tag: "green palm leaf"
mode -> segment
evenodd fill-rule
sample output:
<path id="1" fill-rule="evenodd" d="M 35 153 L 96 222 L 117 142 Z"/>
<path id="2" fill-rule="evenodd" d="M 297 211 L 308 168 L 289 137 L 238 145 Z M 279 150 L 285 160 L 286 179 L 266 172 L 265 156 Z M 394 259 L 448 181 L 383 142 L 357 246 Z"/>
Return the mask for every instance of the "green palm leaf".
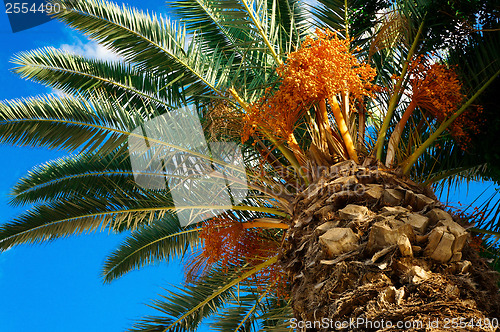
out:
<path id="1" fill-rule="evenodd" d="M 173 81 L 183 76 L 179 83 L 185 86 L 189 86 L 189 94 L 198 95 L 211 91 L 216 93 L 219 91 L 216 82 L 223 57 L 216 52 L 207 55 L 194 37 L 188 44 L 188 37 L 184 28 L 180 24 L 172 23 L 160 16 L 152 16 L 139 10 L 99 0 L 80 1 L 62 0 L 53 3 L 59 3 L 64 10 L 54 15 L 59 19 L 72 27 L 81 31 L 118 54 L 142 70 L 165 77 L 167 81 Z M 224 59 L 230 63 L 232 59 Z"/>
<path id="2" fill-rule="evenodd" d="M 119 188 L 123 191 L 135 191 L 139 188 L 134 183 L 133 172 L 127 152 L 118 149 L 104 156 L 94 153 L 84 153 L 51 161 L 34 168 L 24 177 L 19 180 L 12 190 L 13 197 L 11 203 L 15 205 L 23 205 L 65 199 L 87 196 L 89 192 L 96 197 L 102 197 L 108 195 L 110 190 Z M 151 173 L 151 177 L 159 175 Z M 145 171 L 140 174 L 145 175 Z"/>
<path id="3" fill-rule="evenodd" d="M 262 327 L 259 331 L 286 332 L 293 331 L 290 327 L 290 319 L 293 318 L 293 312 L 289 302 L 282 299 L 266 299 L 261 308 L 262 314 L 257 318 L 263 321 Z"/>
<path id="4" fill-rule="evenodd" d="M 77 205 L 72 198 L 67 200 L 63 199 L 45 204 L 36 206 L 11 222 L 4 224 L 0 227 L 0 250 L 5 250 L 16 244 L 25 243 L 37 243 L 61 237 L 108 228 L 113 231 L 119 231 L 127 229 L 134 229 L 143 224 L 150 224 L 176 211 L 191 211 L 192 218 L 214 210 L 220 211 L 229 210 L 254 211 L 284 216 L 285 214 L 272 207 L 241 205 L 237 206 L 203 205 L 194 205 L 176 207 L 168 193 L 163 193 L 139 190 L 135 192 L 118 190 L 112 191 L 113 195 L 104 200 L 100 197 L 95 198 L 91 193 L 82 197 Z M 252 199 L 253 204 L 258 202 Z"/>
<path id="5" fill-rule="evenodd" d="M 235 29 L 236 25 L 251 24 L 243 13 L 243 6 L 237 1 L 226 1 L 222 3 L 210 0 L 181 0 L 168 2 L 173 11 L 175 16 L 184 21 L 188 30 L 192 33 L 196 33 L 200 41 L 208 52 L 212 52 L 214 48 L 219 48 L 228 53 L 234 50 L 240 51 L 241 44 L 244 40 L 248 40 L 248 34 L 243 32 L 239 29 Z"/>
<path id="6" fill-rule="evenodd" d="M 113 252 L 109 255 L 105 262 L 102 274 L 105 282 L 110 282 L 130 271 L 142 267 L 146 265 L 163 261 L 167 262 L 174 257 L 182 256 L 189 247 L 195 247 L 199 244 L 198 233 L 201 229 L 197 226 L 185 228 L 181 227 L 177 219 L 172 216 L 166 216 L 164 219 L 158 220 L 151 225 L 146 226 L 136 230 Z"/>
<path id="7" fill-rule="evenodd" d="M 124 100 L 139 109 L 148 103 L 168 109 L 171 103 L 175 103 L 182 99 L 177 86 L 174 82 L 170 82 L 159 77 L 154 78 L 146 72 L 142 72 L 133 66 L 125 64 L 121 61 L 112 62 L 90 59 L 52 48 L 44 48 L 42 49 L 19 53 L 12 60 L 17 66 L 13 70 L 22 77 L 33 80 L 51 87 L 62 90 L 66 93 L 82 96 L 86 98 L 93 98 L 96 92 Z"/>
<path id="8" fill-rule="evenodd" d="M 142 223 L 153 221 L 176 210 L 170 198 L 166 195 L 156 193 L 138 192 L 116 193 L 106 200 L 93 197 L 91 193 L 81 198 L 77 205 L 73 199 L 66 200 L 62 199 L 34 207 L 12 221 L 4 224 L 0 228 L 0 249 L 4 250 L 15 244 L 24 243 L 36 243 L 74 234 L 108 228 L 112 230 L 120 230 L 125 224 L 129 228 L 134 228 Z"/>
<path id="9" fill-rule="evenodd" d="M 260 324 L 262 323 L 257 320 L 259 314 L 264 306 L 265 299 L 274 284 L 268 286 L 266 290 L 261 291 L 253 290 L 249 294 L 241 295 L 232 301 L 231 305 L 227 307 L 224 311 L 218 314 L 215 322 L 210 325 L 214 330 L 221 331 L 256 331 Z"/>
<path id="10" fill-rule="evenodd" d="M 71 151 L 97 150 L 106 151 L 113 150 L 122 145 L 127 139 L 127 130 L 137 127 L 142 121 L 129 115 L 122 109 L 108 101 L 100 100 L 96 103 L 70 97 L 60 98 L 51 95 L 42 97 L 9 101 L 0 103 L 0 142 L 24 146 L 59 148 Z"/>
<path id="11" fill-rule="evenodd" d="M 171 296 L 164 296 L 164 300 L 159 300 L 154 302 L 153 307 L 167 316 L 165 317 L 151 317 L 143 319 L 132 331 L 178 331 L 189 331 L 195 329 L 200 323 L 202 319 L 208 315 L 218 311 L 231 297 L 235 297 L 236 286 L 244 280 L 270 265 L 275 263 L 278 258 L 274 257 L 250 269 L 245 269 L 237 268 L 231 272 L 226 268 L 219 268 L 211 270 L 207 275 L 195 284 L 184 287 L 177 292 L 169 292 Z"/>
<path id="12" fill-rule="evenodd" d="M 310 9 L 319 28 L 329 27 L 353 39 L 351 48 L 364 47 L 355 56 L 372 64 L 378 71 L 375 83 L 387 89 L 372 96 L 355 96 L 349 87 L 327 98 L 326 117 L 315 109 L 324 100 L 315 100 L 313 106 L 297 103 L 301 115 L 286 120 L 292 129 L 282 137 L 279 129 L 263 132 L 257 123 L 249 143 L 240 145 L 246 170 L 212 157 L 212 152 L 204 153 L 204 147 L 178 145 L 174 136 L 145 138 L 139 129 L 148 132 L 147 122 L 175 113 L 177 107 L 196 104 L 200 123 L 206 124 L 212 115 L 218 118 L 214 126 L 235 126 L 229 132 L 239 135 L 259 100 L 270 96 L 285 82 L 276 69 L 310 32 L 312 21 L 299 0 L 170 0 L 182 24 L 126 6 L 120 6 L 104 0 L 52 0 L 64 9 L 53 16 L 118 54 L 119 62 L 96 61 L 51 48 L 17 54 L 14 71 L 22 77 L 65 92 L 67 97 L 48 96 L 0 103 L 0 143 L 66 149 L 76 155 L 55 160 L 35 168 L 17 183 L 13 191 L 15 205 L 35 204 L 32 208 L 14 220 L 0 226 L 0 252 L 20 243 L 37 243 L 100 229 L 115 232 L 131 231 L 130 236 L 108 256 L 102 274 L 105 282 L 110 282 L 132 270 L 184 255 L 187 249 L 200 245 L 199 224 L 182 228 L 175 213 L 187 211 L 190 217 L 207 216 L 210 210 L 226 210 L 226 216 L 241 222 L 260 220 L 259 224 L 242 226 L 275 227 L 271 223 L 302 213 L 296 203 L 297 194 L 309 194 L 306 185 L 323 181 L 322 175 L 310 173 L 316 162 L 327 165 L 346 156 L 343 151 L 349 145 L 360 158 L 368 158 L 370 153 L 380 160 L 387 149 L 383 135 L 390 134 L 408 104 L 405 95 L 411 92 L 405 74 L 408 64 L 421 52 L 433 47 L 431 35 L 439 32 L 436 22 L 424 20 L 432 2 L 426 0 L 402 1 L 319 0 L 320 6 Z M 193 330 L 208 316 L 216 317 L 212 328 L 222 331 L 288 331 L 288 321 L 293 315 L 290 303 L 275 296 L 270 285 L 257 285 L 257 280 L 248 278 L 278 261 L 276 257 L 251 268 L 242 256 L 240 266 L 215 266 L 199 279 L 152 304 L 164 317 L 147 317 L 132 330 L 140 331 Z M 442 150 L 432 146 L 417 157 L 411 175 L 413 179 L 434 179 L 452 182 L 456 179 L 480 177 L 485 169 L 465 158 L 449 135 L 439 136 Z M 452 52 L 449 61 L 460 65 L 472 93 L 498 70 L 498 44 L 481 45 L 479 37 L 472 53 L 478 60 L 472 61 Z M 173 200 L 174 188 L 184 190 L 186 201 L 213 195 L 194 180 L 198 174 L 184 175 L 197 167 L 211 170 L 214 179 L 224 178 L 235 203 L 198 204 L 175 207 Z M 397 159 L 403 162 L 440 125 L 434 120 L 417 133 L 415 123 L 423 115 L 415 112 L 401 139 Z M 143 189 L 133 170 L 137 155 L 147 161 L 140 176 L 159 176 L 173 188 Z M 344 116 L 351 136 L 355 138 L 362 111 L 366 114 L 367 132 L 359 125 L 359 137 L 368 136 L 367 142 L 338 142 L 330 138 L 340 134 L 340 117 Z M 277 243 L 287 240 L 284 229 L 260 231 L 262 238 Z M 242 184 L 235 171 L 248 178 L 248 194 L 244 200 L 228 182 Z M 147 146 L 144 150 L 128 152 L 127 141 L 132 138 Z M 177 153 L 202 159 L 207 164 L 178 160 Z M 166 128 L 190 134 L 177 119 Z M 288 167 L 291 163 L 298 170 L 306 169 L 299 180 Z M 336 94 L 343 115 L 332 111 Z M 212 137 L 223 140 L 230 139 L 215 129 Z M 497 221 L 498 207 L 490 200 L 489 204 Z M 231 125 L 226 114 L 239 114 Z M 483 223 L 490 233 L 496 231 L 491 223 Z M 164 151 L 172 151 L 173 157 L 163 158 Z M 295 82 L 305 87 L 310 82 Z M 265 124 L 274 124 L 271 116 Z M 292 92 L 282 98 L 293 98 Z M 350 97 L 358 99 L 350 105 Z M 378 134 L 380 139 L 373 153 Z"/>
<path id="13" fill-rule="evenodd" d="M 103 155 L 123 145 L 130 136 L 144 140 L 146 136 L 133 133 L 133 130 L 144 124 L 144 118 L 121 105 L 117 101 L 100 99 L 91 102 L 71 97 L 59 98 L 52 96 L 10 101 L 0 103 L 0 142 L 26 146 L 57 148 L 62 148 L 70 151 L 77 150 L 81 151 L 94 150 Z M 205 153 L 199 153 L 173 143 L 151 138 L 147 138 L 150 142 L 198 157 L 229 168 L 241 172 L 239 168 L 220 160 L 213 158 Z M 153 116 L 158 114 L 152 111 L 145 112 Z"/>

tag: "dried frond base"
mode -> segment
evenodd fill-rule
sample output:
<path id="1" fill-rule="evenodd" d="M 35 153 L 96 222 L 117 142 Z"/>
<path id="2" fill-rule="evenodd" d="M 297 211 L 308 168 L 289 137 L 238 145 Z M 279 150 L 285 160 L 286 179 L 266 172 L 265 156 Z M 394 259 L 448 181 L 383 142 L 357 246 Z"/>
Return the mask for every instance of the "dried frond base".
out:
<path id="1" fill-rule="evenodd" d="M 296 198 L 293 223 L 288 232 L 281 261 L 290 278 L 292 307 L 297 320 L 313 322 L 327 318 L 332 322 L 362 319 L 373 322 L 421 321 L 424 325 L 403 330 L 410 331 L 446 331 L 445 323 L 452 327 L 451 319 L 458 318 L 467 323 L 500 317 L 500 298 L 497 287 L 498 277 L 468 244 L 468 234 L 439 203 L 432 192 L 398 176 L 374 167 L 361 167 L 351 162 L 344 162 L 328 174 L 323 174 L 311 187 Z M 347 327 L 342 331 L 402 331 L 395 327 L 376 328 L 365 325 L 357 328 Z M 459 331 L 495 331 L 485 324 L 481 326 L 465 326 Z M 305 331 L 332 331 L 331 327 L 316 327 L 301 329 Z M 440 325 L 431 325 L 438 320 Z"/>

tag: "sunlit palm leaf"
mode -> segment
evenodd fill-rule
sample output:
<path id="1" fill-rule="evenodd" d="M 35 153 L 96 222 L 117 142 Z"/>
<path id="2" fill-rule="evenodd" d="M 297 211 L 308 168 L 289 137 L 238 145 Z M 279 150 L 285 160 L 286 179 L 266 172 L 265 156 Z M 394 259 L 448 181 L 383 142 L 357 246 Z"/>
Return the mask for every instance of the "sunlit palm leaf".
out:
<path id="1" fill-rule="evenodd" d="M 179 79 L 183 86 L 189 86 L 190 94 L 199 95 L 211 91 L 215 93 L 219 91 L 216 86 L 217 68 L 213 66 L 223 59 L 215 53 L 210 55 L 203 52 L 201 45 L 197 45 L 196 38 L 189 40 L 185 30 L 181 25 L 170 22 L 164 18 L 147 14 L 139 10 L 99 0 L 79 1 L 63 0 L 54 2 L 59 3 L 64 10 L 54 15 L 60 20 L 81 31 L 118 54 L 141 69 L 155 75 L 164 76 L 168 82 Z"/>
<path id="2" fill-rule="evenodd" d="M 161 77 L 152 77 L 146 72 L 141 72 L 136 68 L 121 61 L 112 62 L 90 59 L 52 48 L 46 48 L 17 54 L 12 61 L 17 65 L 13 70 L 22 77 L 30 79 L 70 94 L 75 94 L 92 99 L 96 91 L 122 100 L 133 105 L 139 110 L 147 103 L 168 109 L 171 103 L 176 103 L 182 99 L 177 84 Z"/>
<path id="3" fill-rule="evenodd" d="M 13 221 L 2 225 L 0 229 L 0 249 L 6 249 L 17 243 L 35 243 L 52 240 L 56 238 L 84 232 L 94 231 L 100 228 L 108 228 L 116 231 L 125 225 L 129 228 L 134 228 L 143 223 L 149 223 L 169 213 L 175 212 L 175 207 L 167 195 L 142 192 L 115 193 L 114 196 L 104 200 L 90 196 L 82 197 L 76 205 L 74 199 L 64 200 L 63 199 L 34 207 L 18 217 Z"/>
<path id="4" fill-rule="evenodd" d="M 132 129 L 142 122 L 129 115 L 123 110 L 109 102 L 100 100 L 98 104 L 70 97 L 61 98 L 50 96 L 10 101 L 0 103 L 0 142 L 24 146 L 59 148 L 70 150 L 112 150 L 122 145 L 126 140 L 126 130 Z"/>

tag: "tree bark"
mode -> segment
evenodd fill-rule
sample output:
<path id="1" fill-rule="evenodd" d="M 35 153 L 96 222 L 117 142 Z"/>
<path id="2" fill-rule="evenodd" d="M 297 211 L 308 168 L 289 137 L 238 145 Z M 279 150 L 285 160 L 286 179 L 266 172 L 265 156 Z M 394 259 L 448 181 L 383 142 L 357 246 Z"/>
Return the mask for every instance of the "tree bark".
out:
<path id="1" fill-rule="evenodd" d="M 500 315 L 500 298 L 497 287 L 498 277 L 468 244 L 469 235 L 440 204 L 431 190 L 373 165 L 358 166 L 351 160 L 333 166 L 296 198 L 292 224 L 287 234 L 281 261 L 290 278 L 291 303 L 295 318 L 291 325 L 301 331 L 448 331 L 452 328 L 459 331 L 495 331 Z"/>

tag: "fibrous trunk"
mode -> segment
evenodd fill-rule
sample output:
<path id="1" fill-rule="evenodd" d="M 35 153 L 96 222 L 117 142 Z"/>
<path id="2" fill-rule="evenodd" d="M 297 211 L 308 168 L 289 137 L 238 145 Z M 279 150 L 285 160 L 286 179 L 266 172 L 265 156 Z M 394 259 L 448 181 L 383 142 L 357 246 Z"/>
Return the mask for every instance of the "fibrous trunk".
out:
<path id="1" fill-rule="evenodd" d="M 469 245 L 469 233 L 447 213 L 431 191 L 376 166 L 359 166 L 352 162 L 343 162 L 326 171 L 305 191 L 297 196 L 292 224 L 288 232 L 281 261 L 291 280 L 291 302 L 295 317 L 291 325 L 301 331 L 443 331 L 453 329 L 461 331 L 494 331 L 498 323 L 500 304 L 497 285 L 498 277 Z"/>

